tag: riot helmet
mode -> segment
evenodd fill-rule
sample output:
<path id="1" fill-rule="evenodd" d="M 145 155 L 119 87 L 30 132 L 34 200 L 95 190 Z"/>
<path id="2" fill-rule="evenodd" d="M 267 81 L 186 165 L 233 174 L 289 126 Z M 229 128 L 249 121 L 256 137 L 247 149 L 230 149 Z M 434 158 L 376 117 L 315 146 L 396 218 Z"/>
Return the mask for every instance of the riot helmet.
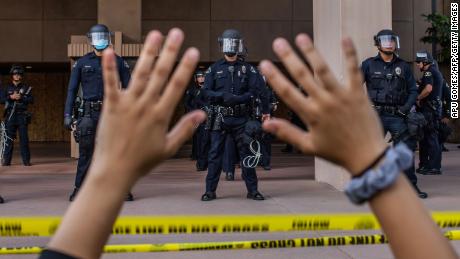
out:
<path id="1" fill-rule="evenodd" d="M 377 46 L 379 50 L 388 55 L 394 54 L 394 52 L 399 50 L 400 48 L 400 43 L 399 36 L 395 34 L 392 30 L 386 29 L 379 31 L 374 37 L 374 42 L 375 46 Z M 393 49 L 394 47 L 394 50 L 382 50 L 385 49 Z"/>
<path id="2" fill-rule="evenodd" d="M 88 40 L 90 45 L 91 45 L 98 51 L 102 51 L 108 47 L 111 43 L 111 33 L 106 25 L 101 24 L 97 24 L 93 26 L 92 26 L 87 34 Z"/>
<path id="3" fill-rule="evenodd" d="M 420 63 L 420 62 L 425 64 L 431 64 L 435 61 L 434 60 L 431 54 L 425 50 L 420 51 L 416 52 L 416 57 L 415 61 L 416 63 Z"/>
<path id="4" fill-rule="evenodd" d="M 12 66 L 10 70 L 10 75 L 19 75 L 23 76 L 24 74 L 24 68 L 22 66 L 15 64 L 13 65 Z"/>
<path id="5" fill-rule="evenodd" d="M 227 56 L 232 57 L 241 53 L 243 53 L 244 46 L 243 43 L 243 39 L 241 34 L 238 30 L 234 29 L 227 29 L 222 33 L 221 37 L 219 37 L 218 41 L 220 45 L 220 50 Z"/>
<path id="6" fill-rule="evenodd" d="M 202 86 L 204 83 L 205 73 L 206 73 L 204 69 L 200 67 L 201 68 L 199 68 L 195 71 L 194 76 L 195 81 L 198 86 Z"/>

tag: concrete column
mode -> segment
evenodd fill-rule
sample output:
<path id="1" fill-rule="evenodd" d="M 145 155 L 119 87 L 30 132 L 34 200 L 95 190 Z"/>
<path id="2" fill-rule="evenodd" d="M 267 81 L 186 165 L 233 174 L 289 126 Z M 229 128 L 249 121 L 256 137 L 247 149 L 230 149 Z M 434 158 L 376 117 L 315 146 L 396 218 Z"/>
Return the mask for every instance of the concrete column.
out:
<path id="1" fill-rule="evenodd" d="M 128 43 L 137 43 L 141 42 L 141 32 L 142 26 L 141 22 L 142 10 L 142 0 L 98 0 L 98 22 L 107 25 L 111 31 L 121 31 L 123 34 L 123 42 Z"/>
<path id="2" fill-rule="evenodd" d="M 345 77 L 344 59 L 341 47 L 341 39 L 345 36 L 351 36 L 358 50 L 360 60 L 376 55 L 377 51 L 373 43 L 373 36 L 380 30 L 392 27 L 392 0 L 313 0 L 313 25 L 315 46 L 322 54 L 337 77 L 341 80 Z M 315 179 L 320 182 L 324 182 L 329 184 L 339 190 L 343 190 L 349 179 L 349 177 L 345 170 L 321 159 L 317 157 L 315 160 Z"/>

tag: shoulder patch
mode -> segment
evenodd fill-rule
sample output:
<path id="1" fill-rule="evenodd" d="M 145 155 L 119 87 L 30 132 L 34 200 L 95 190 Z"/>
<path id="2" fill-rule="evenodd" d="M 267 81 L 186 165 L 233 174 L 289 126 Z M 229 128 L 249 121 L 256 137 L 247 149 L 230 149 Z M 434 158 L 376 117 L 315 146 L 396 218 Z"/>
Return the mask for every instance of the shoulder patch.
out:
<path id="1" fill-rule="evenodd" d="M 431 77 L 432 75 L 433 74 L 429 71 L 425 71 L 427 72 L 424 72 L 424 76 L 427 77 Z"/>
<path id="2" fill-rule="evenodd" d="M 257 73 L 253 66 L 250 66 L 250 70 L 251 72 L 256 74 Z"/>
<path id="3" fill-rule="evenodd" d="M 73 68 L 75 68 L 77 66 L 78 62 L 79 61 L 75 61 L 75 62 L 72 67 Z"/>
<path id="4" fill-rule="evenodd" d="M 211 73 L 212 69 L 211 71 L 211 67 L 209 67 L 206 72 L 206 74 L 207 74 Z"/>
<path id="5" fill-rule="evenodd" d="M 130 68 L 128 63 L 124 60 L 123 63 L 125 68 L 129 69 Z"/>

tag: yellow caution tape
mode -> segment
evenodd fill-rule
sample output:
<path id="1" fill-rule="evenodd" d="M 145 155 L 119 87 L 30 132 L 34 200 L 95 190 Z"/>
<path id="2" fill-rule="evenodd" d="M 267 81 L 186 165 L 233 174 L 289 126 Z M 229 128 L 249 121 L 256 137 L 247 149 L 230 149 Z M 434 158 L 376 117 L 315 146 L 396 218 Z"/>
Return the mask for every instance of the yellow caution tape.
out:
<path id="1" fill-rule="evenodd" d="M 371 213 L 365 214 L 328 214 L 306 215 L 244 215 L 168 216 L 130 216 L 120 217 L 116 222 L 112 231 L 112 235 L 141 235 L 164 234 L 187 234 L 222 233 L 250 233 L 275 232 L 321 230 L 360 230 L 381 229 L 377 220 Z M 61 217 L 21 217 L 15 218 L 0 217 L 0 236 L 52 236 L 60 223 Z M 444 228 L 460 227 L 460 212 L 435 212 L 431 214 L 439 227 Z"/>
<path id="2" fill-rule="evenodd" d="M 237 241 L 212 242 L 196 243 L 176 243 L 154 244 L 139 244 L 117 245 L 108 245 L 104 247 L 104 253 L 132 253 L 161 252 L 184 251 L 222 250 L 241 249 L 252 249 L 256 250 L 260 249 L 277 248 L 315 247 L 332 246 L 359 245 L 368 245 L 383 244 L 388 242 L 387 236 L 380 234 L 364 235 L 342 236 L 327 237 L 301 238 L 274 240 Z M 44 247 L 11 247 L 9 248 L 0 248 L 0 255 L 9 254 L 36 254 L 41 252 Z M 446 232 L 445 236 L 451 240 L 460 240 L 460 230 Z"/>

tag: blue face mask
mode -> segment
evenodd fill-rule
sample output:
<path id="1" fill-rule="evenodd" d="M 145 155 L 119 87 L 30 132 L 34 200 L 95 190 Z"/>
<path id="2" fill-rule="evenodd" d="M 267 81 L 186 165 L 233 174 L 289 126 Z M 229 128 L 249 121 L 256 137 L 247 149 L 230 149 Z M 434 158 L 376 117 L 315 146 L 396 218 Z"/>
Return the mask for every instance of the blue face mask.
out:
<path id="1" fill-rule="evenodd" d="M 100 40 L 95 40 L 93 43 L 95 44 L 93 45 L 95 49 L 99 51 L 103 50 L 107 48 L 109 44 L 109 41 L 104 39 L 98 39 Z"/>

